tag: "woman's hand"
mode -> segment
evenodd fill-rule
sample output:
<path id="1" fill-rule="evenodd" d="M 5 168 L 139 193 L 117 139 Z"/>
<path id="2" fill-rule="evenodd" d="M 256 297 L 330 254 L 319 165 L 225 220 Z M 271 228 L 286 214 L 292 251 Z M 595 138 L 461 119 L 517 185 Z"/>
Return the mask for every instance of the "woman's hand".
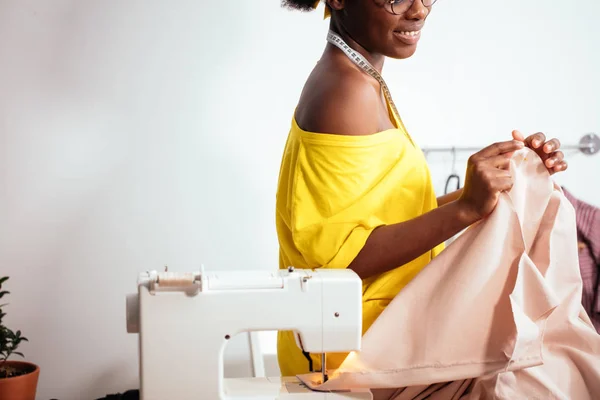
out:
<path id="1" fill-rule="evenodd" d="M 561 145 L 559 139 L 552 139 L 546 142 L 546 136 L 542 133 L 537 133 L 525 138 L 521 132 L 515 130 L 512 133 L 514 139 L 522 142 L 529 148 L 535 151 L 540 156 L 550 175 L 566 170 L 568 166 L 566 161 L 564 161 L 564 156 L 563 152 L 559 150 Z"/>
<path id="2" fill-rule="evenodd" d="M 464 189 L 458 201 L 467 215 L 474 220 L 482 219 L 491 213 L 496 206 L 501 192 L 510 190 L 513 185 L 513 178 L 510 173 L 510 160 L 514 152 L 524 147 L 524 141 L 515 140 L 493 144 L 472 155 L 469 159 L 467 167 Z"/>

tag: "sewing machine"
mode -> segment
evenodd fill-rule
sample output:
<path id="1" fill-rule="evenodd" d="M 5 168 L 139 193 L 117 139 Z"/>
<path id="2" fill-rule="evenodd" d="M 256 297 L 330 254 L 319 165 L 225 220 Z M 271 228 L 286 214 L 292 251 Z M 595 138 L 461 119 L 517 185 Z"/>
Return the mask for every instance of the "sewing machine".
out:
<path id="1" fill-rule="evenodd" d="M 361 279 L 352 270 L 302 270 L 291 268 L 275 272 L 259 271 L 234 271 L 189 273 L 159 272 L 153 271 L 140 274 L 138 281 L 138 292 L 127 297 L 127 332 L 139 334 L 140 399 L 145 400 L 232 400 L 251 399 L 255 400 L 292 399 L 351 399 L 372 400 L 372 394 L 369 390 L 328 393 L 311 391 L 295 377 L 224 379 L 223 355 L 227 341 L 242 332 L 277 330 L 290 330 L 296 332 L 296 342 L 304 351 L 323 355 L 328 352 L 348 352 L 360 350 L 362 327 Z M 322 379 L 327 380 L 327 369 L 323 363 Z"/>

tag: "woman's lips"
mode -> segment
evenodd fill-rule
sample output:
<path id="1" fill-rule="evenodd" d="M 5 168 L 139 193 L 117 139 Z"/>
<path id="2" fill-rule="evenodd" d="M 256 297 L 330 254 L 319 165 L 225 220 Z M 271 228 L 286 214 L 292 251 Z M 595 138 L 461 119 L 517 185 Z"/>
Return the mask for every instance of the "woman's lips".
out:
<path id="1" fill-rule="evenodd" d="M 408 45 L 413 45 L 417 43 L 419 41 L 421 32 L 420 30 L 418 31 L 394 31 L 394 34 L 399 40 Z"/>

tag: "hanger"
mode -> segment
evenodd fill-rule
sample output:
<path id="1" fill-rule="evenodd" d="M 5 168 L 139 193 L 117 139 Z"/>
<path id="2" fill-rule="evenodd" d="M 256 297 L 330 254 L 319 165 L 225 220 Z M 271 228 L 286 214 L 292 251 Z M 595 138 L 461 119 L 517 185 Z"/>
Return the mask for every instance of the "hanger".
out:
<path id="1" fill-rule="evenodd" d="M 450 194 L 449 187 L 453 180 L 456 180 L 456 189 L 452 191 L 459 190 L 461 186 L 460 177 L 456 172 L 456 150 L 454 146 L 452 149 L 453 159 L 452 168 L 452 172 L 448 178 L 447 179 L 445 187 L 445 194 Z"/>

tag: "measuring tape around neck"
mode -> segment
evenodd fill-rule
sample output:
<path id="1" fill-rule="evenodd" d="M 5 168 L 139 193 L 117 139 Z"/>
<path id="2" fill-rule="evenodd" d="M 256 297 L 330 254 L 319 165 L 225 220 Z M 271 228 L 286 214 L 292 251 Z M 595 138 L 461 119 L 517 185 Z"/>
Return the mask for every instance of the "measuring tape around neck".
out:
<path id="1" fill-rule="evenodd" d="M 379 82 L 384 95 L 391 107 L 394 113 L 396 118 L 400 118 L 398 111 L 394 103 L 388 87 L 380 73 L 359 53 L 353 49 L 337 34 L 330 30 L 327 36 L 327 41 L 336 46 L 346 54 L 349 58 L 352 61 L 360 68 Z"/>

